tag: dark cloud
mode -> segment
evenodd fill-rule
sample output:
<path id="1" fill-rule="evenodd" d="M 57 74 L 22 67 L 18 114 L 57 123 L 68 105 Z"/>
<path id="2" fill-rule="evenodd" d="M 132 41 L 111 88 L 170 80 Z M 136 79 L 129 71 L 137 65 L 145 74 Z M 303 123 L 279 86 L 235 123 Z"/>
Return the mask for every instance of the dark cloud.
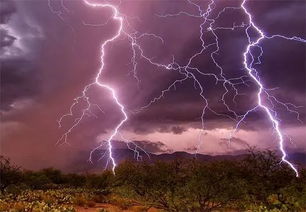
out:
<path id="1" fill-rule="evenodd" d="M 226 146 L 227 148 L 231 148 L 234 143 L 235 146 L 235 144 L 243 148 L 248 148 L 249 146 L 248 142 L 242 139 L 234 137 L 230 138 L 231 139 L 227 138 L 221 138 L 219 144 L 222 146 Z"/>
<path id="2" fill-rule="evenodd" d="M 172 151 L 163 143 L 158 141 L 157 142 L 153 141 L 148 141 L 144 140 L 142 141 L 133 141 L 133 143 L 140 147 L 144 150 L 150 153 L 160 153 Z"/>
<path id="3" fill-rule="evenodd" d="M 181 134 L 187 130 L 182 127 L 178 126 L 174 126 L 173 128 L 172 126 L 172 132 L 175 134 Z"/>
<path id="4" fill-rule="evenodd" d="M 149 153 L 160 153 L 167 152 L 171 151 L 168 146 L 159 141 L 140 140 L 126 141 L 114 140 L 113 143 L 113 147 L 116 149 L 129 149 L 133 151 L 137 151 L 143 154 L 146 152 Z M 107 148 L 106 144 L 102 149 L 106 149 Z M 107 143 L 104 140 L 105 144 Z"/>
<path id="5" fill-rule="evenodd" d="M 18 59 L 20 60 L 10 60 L 0 61 L 2 70 L 1 73 L 1 93 L 0 91 L 1 99 L 1 105 L 0 110 L 8 110 L 11 108 L 11 104 L 18 99 L 29 98 L 36 96 L 40 93 L 40 87 L 41 79 L 39 71 L 37 69 L 36 65 L 29 61 Z"/>
<path id="6" fill-rule="evenodd" d="M 8 46 L 11 46 L 16 39 L 14 36 L 8 34 L 8 31 L 3 29 L 0 29 L 0 48 Z"/>
<path id="7" fill-rule="evenodd" d="M 8 22 L 12 14 L 16 12 L 16 7 L 13 1 L 11 0 L 1 0 L 0 3 L 1 4 L 0 11 L 0 24 L 3 24 Z"/>
<path id="8" fill-rule="evenodd" d="M 23 162 L 23 155 L 31 155 L 35 159 L 47 154 L 46 161 L 50 161 L 59 152 L 57 165 L 64 161 L 66 151 L 70 152 L 69 158 L 77 157 L 79 150 L 88 150 L 95 146 L 96 138 L 99 134 L 107 135 L 122 118 L 120 110 L 112 100 L 109 91 L 94 86 L 88 93 L 91 101 L 100 106 L 103 112 L 93 105 L 92 114 L 87 114 L 80 126 L 73 129 L 68 139 L 72 149 L 50 152 L 45 152 L 44 147 L 54 145 L 63 132 L 70 127 L 76 117 L 66 117 L 61 129 L 57 129 L 56 120 L 67 112 L 75 97 L 81 94 L 84 86 L 93 81 L 100 64 L 100 44 L 115 34 L 118 24 L 112 20 L 103 25 L 111 15 L 111 11 L 105 8 L 91 8 L 84 6 L 81 1 L 65 1 L 65 8 L 57 1 L 51 1 L 52 13 L 46 1 L 16 1 L 16 6 L 12 1 L 1 0 L 1 24 L 6 26 L 0 30 L 1 36 L 1 109 L 4 113 L 3 123 L 14 123 L 14 130 L 5 138 L 3 151 Z M 183 75 L 172 70 L 168 71 L 154 66 L 140 58 L 140 53 L 136 52 L 138 74 L 140 83 L 133 77 L 130 46 L 127 38 L 123 36 L 109 46 L 105 58 L 105 68 L 100 80 L 114 87 L 129 116 L 129 120 L 123 127 L 124 131 L 139 136 L 134 143 L 150 152 L 162 152 L 171 149 L 163 139 L 151 140 L 145 137 L 152 134 L 183 136 L 192 130 L 200 129 L 202 109 L 207 104 L 199 95 L 201 91 L 192 79 L 179 83 L 148 108 L 138 111 L 146 105 L 177 79 L 183 79 Z M 197 8 L 184 1 L 152 1 L 148 2 L 134 1 L 122 1 L 120 9 L 129 19 L 130 25 L 124 30 L 154 33 L 162 37 L 164 42 L 149 36 L 140 40 L 144 54 L 155 62 L 167 64 L 172 62 L 173 56 L 178 64 L 185 65 L 190 57 L 201 48 L 199 25 L 202 20 L 185 16 L 161 18 L 155 14 L 175 13 L 181 10 L 192 13 L 198 12 Z M 300 118 L 304 121 L 306 104 L 305 93 L 305 45 L 297 42 L 292 42 L 276 39 L 262 42 L 264 52 L 261 65 L 256 65 L 260 77 L 268 88 L 280 87 L 270 92 L 284 102 L 292 102 L 305 107 L 297 109 L 301 114 Z M 225 97 L 229 107 L 241 115 L 256 105 L 256 93 L 258 88 L 248 76 L 244 77 L 246 85 L 238 84 L 239 94 L 233 102 L 235 91 L 229 86 L 223 88 L 223 82 L 216 82 L 213 77 L 203 75 L 192 69 L 191 73 L 198 77 L 204 89 L 203 94 L 207 99 L 209 107 L 204 116 L 206 130 L 232 129 L 237 122 L 227 117 L 234 117 L 220 100 L 228 88 L 228 93 Z M 304 24 L 305 6 L 302 1 L 250 1 L 246 5 L 254 15 L 254 19 L 268 34 L 281 33 L 289 36 L 296 35 L 306 38 Z M 243 30 L 215 31 L 219 37 L 220 51 L 214 56 L 222 67 L 225 76 L 232 78 L 246 75 L 242 62 L 242 54 L 248 42 Z M 248 133 L 261 132 L 272 127 L 263 112 L 256 110 L 239 126 Z M 215 51 L 215 46 L 210 46 L 190 64 L 200 69 L 203 73 L 220 75 L 220 71 L 211 60 L 211 53 Z M 247 22 L 247 16 L 240 10 L 225 12 L 213 27 L 231 27 L 234 21 L 237 25 Z M 297 125 L 295 113 L 287 113 L 286 108 L 273 102 L 275 110 L 279 112 L 282 127 L 294 128 L 305 125 Z M 213 17 L 226 6 L 239 6 L 241 1 L 218 1 L 212 15 Z M 209 24 L 202 25 L 206 44 L 213 42 L 213 34 L 206 30 Z M 233 148 L 242 148 L 245 144 L 244 138 L 232 138 Z M 25 100 L 31 103 L 26 112 L 20 107 L 11 107 Z M 72 113 L 79 115 L 78 109 L 83 110 L 86 105 L 83 101 Z M 118 141 L 115 148 L 126 148 L 126 143 Z M 201 6 L 204 10 L 210 2 L 201 0 Z M 225 150 L 225 141 L 221 139 L 219 148 Z M 8 115 L 13 109 L 20 112 L 14 116 Z M 304 134 L 294 133 L 300 141 Z M 193 143 L 185 150 L 190 151 L 194 150 Z M 26 164 L 35 163 L 33 159 L 28 158 Z M 24 147 L 14 153 L 16 145 Z M 225 116 L 216 115 L 210 109 Z M 258 51 L 254 50 L 253 55 L 259 55 Z M 214 133 L 209 133 L 202 136 L 209 136 Z M 53 11 L 60 12 L 60 17 Z M 11 124 L 5 126 L 13 128 Z M 31 149 L 26 146 L 36 147 Z"/>
<path id="9" fill-rule="evenodd" d="M 42 73 L 39 69 L 41 58 L 36 56 L 39 52 L 41 41 L 41 34 L 38 29 L 38 26 L 32 26 L 29 17 L 31 16 L 24 15 L 22 10 L 15 1 L 5 0 L 1 0 L 1 7 L 0 11 L 1 15 L 0 32 L 0 55 L 1 77 L 1 90 L 0 94 L 1 96 L 0 111 L 8 111 L 12 109 L 14 103 L 22 101 L 26 99 L 32 101 L 41 94 Z M 20 105 L 19 103 L 19 109 L 23 109 Z"/>

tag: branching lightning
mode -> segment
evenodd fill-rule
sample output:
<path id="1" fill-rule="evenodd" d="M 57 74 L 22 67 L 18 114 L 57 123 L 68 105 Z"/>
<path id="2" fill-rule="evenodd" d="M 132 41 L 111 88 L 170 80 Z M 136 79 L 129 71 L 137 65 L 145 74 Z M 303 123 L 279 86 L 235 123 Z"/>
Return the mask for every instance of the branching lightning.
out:
<path id="1" fill-rule="evenodd" d="M 208 110 L 218 116 L 223 116 L 230 119 L 236 123 L 233 132 L 230 137 L 236 132 L 249 114 L 255 111 L 260 110 L 264 112 L 269 120 L 277 136 L 279 145 L 279 149 L 282 154 L 282 161 L 290 166 L 298 177 L 298 170 L 292 163 L 287 160 L 287 156 L 284 146 L 285 139 L 280 126 L 280 122 L 274 109 L 274 103 L 283 107 L 289 112 L 296 114 L 297 119 L 300 120 L 298 110 L 299 106 L 293 104 L 280 101 L 270 93 L 271 89 L 265 88 L 254 65 L 261 64 L 261 58 L 263 55 L 263 49 L 260 45 L 263 40 L 278 38 L 305 43 L 306 40 L 295 36 L 291 37 L 287 37 L 283 35 L 269 35 L 265 33 L 254 23 L 252 14 L 246 7 L 247 0 L 243 0 L 239 6 L 233 7 L 226 7 L 221 10 L 215 16 L 213 12 L 216 7 L 216 0 L 211 0 L 205 10 L 198 4 L 191 0 L 187 0 L 187 3 L 196 8 L 198 12 L 193 14 L 185 11 L 169 14 L 156 14 L 161 18 L 174 18 L 178 16 L 187 16 L 202 20 L 199 26 L 199 39 L 201 42 L 201 49 L 189 58 L 187 64 L 180 65 L 173 56 L 171 64 L 162 64 L 148 57 L 138 41 L 142 38 L 147 37 L 160 40 L 162 43 L 166 43 L 161 36 L 150 33 L 127 32 L 125 26 L 130 25 L 125 15 L 121 14 L 117 6 L 109 3 L 93 3 L 88 0 L 83 0 L 86 6 L 94 8 L 102 8 L 109 9 L 113 12 L 111 17 L 105 24 L 93 26 L 96 27 L 104 26 L 111 19 L 118 23 L 119 26 L 114 36 L 108 39 L 101 44 L 100 58 L 101 64 L 94 81 L 85 87 L 82 92 L 82 95 L 76 98 L 70 108 L 69 113 L 65 114 L 58 121 L 61 128 L 63 119 L 70 117 L 75 117 L 73 110 L 80 101 L 85 102 L 86 107 L 82 109 L 81 114 L 76 118 L 71 126 L 59 139 L 57 143 L 66 143 L 69 135 L 87 115 L 92 115 L 91 108 L 96 107 L 102 111 L 99 106 L 91 103 L 87 93 L 92 86 L 98 86 L 109 91 L 115 104 L 118 106 L 122 114 L 122 118 L 104 144 L 103 142 L 90 152 L 89 160 L 92 161 L 92 157 L 94 152 L 100 149 L 106 144 L 107 146 L 107 151 L 102 157 L 107 153 L 111 167 L 114 173 L 116 166 L 116 162 L 112 150 L 113 149 L 112 142 L 115 137 L 119 135 L 126 140 L 119 131 L 128 120 L 128 114 L 124 106 L 120 101 L 114 88 L 100 81 L 105 63 L 105 56 L 108 44 L 115 41 L 121 36 L 127 36 L 132 52 L 131 56 L 132 72 L 133 76 L 139 85 L 140 81 L 137 72 L 137 62 L 139 58 L 143 59 L 153 66 L 159 68 L 169 71 L 174 71 L 180 74 L 181 78 L 175 80 L 156 97 L 140 108 L 138 112 L 144 111 L 162 98 L 168 92 L 188 80 L 193 80 L 195 89 L 199 89 L 199 95 L 203 100 L 203 105 L 201 119 L 202 129 L 205 130 L 205 115 Z M 244 30 L 248 43 L 242 55 L 242 64 L 247 74 L 234 78 L 227 78 L 222 67 L 219 63 L 216 57 L 220 50 L 218 31 L 227 30 Z M 239 91 L 238 86 L 241 85 L 249 86 L 249 83 L 254 83 L 258 87 L 257 96 L 257 104 L 243 114 L 238 113 L 226 100 L 231 90 L 235 93 L 231 101 L 235 104 L 237 96 L 242 95 Z M 223 87 L 224 91 L 220 100 L 228 113 L 218 113 L 211 107 L 208 99 L 205 93 L 205 87 L 197 75 L 215 80 L 215 84 L 221 83 Z M 215 26 L 218 19 L 229 10 L 242 10 L 248 19 L 247 23 L 242 23 L 238 25 L 234 23 L 231 27 L 225 27 Z M 211 51 L 209 54 L 211 59 L 219 73 L 216 74 L 204 71 L 192 66 L 193 60 L 206 52 Z M 213 43 L 205 44 L 205 33 L 210 33 L 214 39 Z M 258 38 L 253 38 L 250 34 L 249 30 L 255 30 L 258 34 Z M 257 48 L 260 52 L 259 56 L 252 54 L 252 49 Z M 139 158 L 138 148 L 135 144 L 136 148 L 132 148 Z M 54 11 L 49 4 L 50 9 L 62 18 L 62 14 Z M 266 104 L 264 100 L 266 100 L 271 104 Z"/>
<path id="2" fill-rule="evenodd" d="M 252 15 L 249 12 L 245 6 L 246 0 L 244 0 L 241 5 L 244 11 L 247 15 L 249 19 L 249 25 L 246 29 L 246 33 L 248 37 L 249 43 L 244 53 L 243 52 L 244 59 L 243 63 L 245 68 L 256 83 L 259 87 L 258 94 L 257 93 L 258 101 L 258 107 L 262 108 L 265 112 L 269 118 L 277 134 L 279 143 L 279 148 L 282 154 L 282 161 L 286 163 L 293 169 L 296 174 L 297 178 L 299 175 L 297 168 L 290 162 L 286 159 L 287 155 L 285 150 L 284 147 L 284 137 L 281 131 L 279 122 L 273 113 L 274 111 L 270 109 L 267 105 L 263 103 L 262 96 L 263 93 L 267 93 L 262 83 L 257 75 L 256 71 L 257 70 L 252 67 L 253 60 L 250 64 L 248 61 L 247 56 L 250 55 L 253 59 L 253 56 L 250 50 L 254 47 L 259 47 L 260 42 L 267 37 L 268 39 L 276 37 L 279 37 L 284 39 L 298 41 L 302 42 L 306 42 L 305 39 L 303 39 L 296 37 L 287 37 L 280 35 L 278 35 L 266 36 L 265 33 L 256 26 L 252 19 Z M 253 27 L 260 35 L 259 37 L 256 41 L 252 42 L 248 33 L 248 28 Z"/>
<path id="3" fill-rule="evenodd" d="M 110 136 L 107 141 L 109 161 L 111 162 L 112 166 L 112 171 L 114 172 L 116 165 L 115 159 L 112 154 L 112 141 L 114 137 L 118 134 L 118 131 L 122 125 L 126 122 L 128 118 L 124 105 L 121 104 L 117 96 L 115 89 L 106 84 L 100 82 L 100 77 L 104 68 L 104 64 L 105 49 L 108 43 L 115 41 L 122 33 L 123 23 L 123 18 L 119 14 L 118 10 L 114 5 L 108 4 L 99 4 L 91 3 L 86 0 L 83 1 L 88 6 L 93 7 L 108 8 L 113 11 L 112 19 L 119 23 L 119 27 L 115 35 L 101 44 L 101 56 L 100 54 L 101 62 L 100 69 L 99 69 L 94 82 L 86 86 L 83 91 L 81 96 L 76 98 L 75 101 L 70 108 L 70 113 L 65 115 L 60 118 L 58 122 L 60 127 L 63 119 L 68 116 L 73 116 L 72 108 L 78 103 L 79 99 L 85 99 L 87 106 L 86 108 L 82 110 L 82 113 L 80 117 L 76 119 L 72 126 L 58 141 L 59 142 L 63 141 L 67 144 L 67 137 L 71 132 L 82 120 L 86 114 L 90 110 L 91 104 L 89 98 L 86 94 L 88 90 L 92 86 L 96 85 L 109 91 L 111 94 L 114 101 L 118 106 L 122 112 L 123 118 L 120 122 L 115 128 Z M 92 154 L 103 146 L 103 142 L 101 144 L 91 151 L 90 154 L 89 160 L 92 161 Z"/>

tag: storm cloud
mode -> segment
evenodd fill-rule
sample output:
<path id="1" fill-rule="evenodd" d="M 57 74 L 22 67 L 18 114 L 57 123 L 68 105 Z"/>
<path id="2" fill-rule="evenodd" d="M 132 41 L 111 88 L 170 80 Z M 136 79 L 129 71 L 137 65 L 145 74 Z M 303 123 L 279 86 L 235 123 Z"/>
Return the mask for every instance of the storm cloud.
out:
<path id="1" fill-rule="evenodd" d="M 97 8 L 89 8 L 80 1 L 64 1 L 64 6 L 58 1 L 23 1 L 1 0 L 0 40 L 1 84 L 1 129 L 7 131 L 1 135 L 1 153 L 29 168 L 36 168 L 50 165 L 64 167 L 77 158 L 80 153 L 84 154 L 105 141 L 116 125 L 123 117 L 107 90 L 94 86 L 87 93 L 93 105 L 91 110 L 77 127 L 67 136 L 69 145 L 64 144 L 57 147 L 56 142 L 69 127 L 87 103 L 81 101 L 73 111 L 74 117 L 65 118 L 60 129 L 57 122 L 61 115 L 68 113 L 74 98 L 82 94 L 83 87 L 93 81 L 100 66 L 100 47 L 102 42 L 112 37 L 118 28 L 118 23 L 110 18 L 112 14 L 112 10 Z M 264 113 L 259 110 L 252 111 L 237 131 L 233 131 L 237 123 L 232 112 L 220 101 L 227 88 L 228 92 L 224 99 L 232 109 L 241 115 L 256 105 L 258 86 L 247 75 L 242 63 L 243 53 L 248 42 L 244 29 L 236 30 L 215 30 L 219 38 L 220 48 L 216 58 L 227 78 L 235 78 L 245 76 L 245 84 L 237 85 L 239 93 L 234 102 L 235 91 L 230 86 L 224 87 L 222 81 L 216 82 L 212 74 L 220 75 L 220 69 L 212 62 L 211 53 L 216 50 L 214 45 L 209 46 L 204 52 L 194 59 L 190 65 L 197 68 L 208 76 L 203 75 L 194 69 L 189 71 L 199 79 L 204 89 L 203 94 L 208 99 L 208 104 L 200 97 L 201 89 L 192 78 L 177 84 L 159 97 L 175 80 L 185 78 L 182 74 L 174 70 L 166 70 L 155 66 L 142 59 L 139 50 L 136 54 L 138 82 L 133 73 L 132 51 L 129 38 L 122 36 L 109 45 L 104 59 L 105 68 L 99 80 L 115 88 L 120 101 L 125 105 L 129 118 L 121 130 L 125 137 L 147 151 L 152 153 L 175 151 L 199 152 L 209 154 L 222 154 L 240 150 L 249 145 L 265 148 L 275 148 L 277 143 L 269 121 Z M 166 14 L 174 14 L 180 11 L 196 14 L 198 9 L 185 1 L 114 1 L 129 23 L 124 30 L 135 35 L 142 33 L 153 34 L 157 36 L 143 36 L 138 40 L 143 49 L 143 54 L 157 63 L 170 64 L 174 57 L 176 63 L 182 66 L 186 65 L 190 57 L 201 49 L 200 30 L 201 19 L 184 15 L 164 18 L 159 16 Z M 305 44 L 276 38 L 264 41 L 262 45 L 264 52 L 259 63 L 255 67 L 266 88 L 271 89 L 270 93 L 284 103 L 290 102 L 298 106 L 267 103 L 277 111 L 282 127 L 292 139 L 293 144 L 288 142 L 286 146 L 292 146 L 291 150 L 305 149 L 305 125 L 297 120 L 305 121 L 306 108 Z M 306 37 L 305 18 L 306 7 L 303 1 L 250 1 L 246 4 L 254 16 L 254 21 L 269 35 L 279 33 L 289 36 Z M 247 16 L 239 9 L 225 12 L 213 27 L 230 27 L 247 23 Z M 219 1 L 211 15 L 215 16 L 225 7 L 239 7 L 241 1 Z M 214 39 L 206 24 L 203 28 L 205 43 L 211 43 Z M 125 144 L 119 136 L 114 143 L 117 149 L 123 148 Z M 225 140 L 234 132 L 232 146 L 228 147 Z M 204 106 L 208 106 L 204 116 L 204 130 L 201 120 Z M 202 1 L 201 8 L 206 9 L 209 1 Z M 150 103 L 154 98 L 159 98 L 148 107 L 142 108 Z M 296 108 L 300 115 L 289 111 Z M 35 159 L 44 157 L 43 161 Z M 260 53 L 254 50 L 255 55 Z"/>

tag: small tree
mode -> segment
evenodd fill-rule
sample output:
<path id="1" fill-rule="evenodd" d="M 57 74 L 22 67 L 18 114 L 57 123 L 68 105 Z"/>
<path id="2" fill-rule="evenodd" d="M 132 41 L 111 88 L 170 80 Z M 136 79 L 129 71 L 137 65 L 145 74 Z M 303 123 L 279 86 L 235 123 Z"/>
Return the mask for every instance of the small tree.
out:
<path id="1" fill-rule="evenodd" d="M 120 165 L 116 170 L 116 178 L 119 183 L 128 186 L 142 199 L 156 207 L 164 209 L 168 211 L 183 211 L 186 205 L 181 196 L 184 192 L 181 191 L 185 183 L 183 167 L 183 163 L 179 161 L 169 162 L 164 162 L 158 161 L 153 164 L 143 163 L 137 163 L 137 164 L 129 162 Z"/>
<path id="2" fill-rule="evenodd" d="M 192 209 L 190 210 L 194 211 L 202 211 L 202 212 L 215 210 L 220 208 L 224 208 L 237 201 L 238 200 L 243 198 L 244 194 L 244 190 L 246 182 L 239 176 L 239 169 L 235 162 L 227 161 L 217 161 L 219 162 L 201 163 L 195 163 L 191 169 L 189 174 L 191 179 L 188 181 L 186 186 L 187 196 L 191 201 L 189 202 L 196 201 Z"/>
<path id="3" fill-rule="evenodd" d="M 110 171 L 104 171 L 103 173 L 99 174 L 95 174 L 87 175 L 86 178 L 86 187 L 91 188 L 93 188 L 103 190 L 107 190 L 111 186 L 113 175 Z"/>
<path id="4" fill-rule="evenodd" d="M 295 176 L 294 172 L 290 169 L 288 165 L 284 163 L 282 163 L 281 158 L 277 156 L 275 152 L 269 150 L 263 151 L 257 151 L 253 149 L 249 151 L 251 152 L 246 159 L 242 161 L 241 171 L 246 180 L 248 180 L 248 187 L 246 188 L 249 196 L 256 204 L 261 204 L 265 206 L 268 210 L 276 208 L 281 210 L 284 205 L 287 207 L 292 207 L 292 204 L 285 198 L 288 188 L 293 185 L 299 180 Z M 274 204 L 277 202 L 278 204 Z"/>
<path id="5" fill-rule="evenodd" d="M 63 176 L 64 181 L 66 185 L 76 188 L 78 187 L 82 187 L 84 186 L 86 181 L 86 177 L 83 175 L 75 174 L 71 173 L 73 174 L 67 174 Z"/>
<path id="6" fill-rule="evenodd" d="M 25 183 L 33 189 L 45 189 L 49 188 L 50 184 L 52 183 L 50 179 L 42 172 L 41 171 L 37 172 L 31 171 L 28 171 L 24 172 L 24 177 Z"/>
<path id="7" fill-rule="evenodd" d="M 53 168 L 48 168 L 44 169 L 40 172 L 44 175 L 53 183 L 56 184 L 60 184 L 64 183 L 64 179 L 62 174 L 61 171 Z"/>
<path id="8" fill-rule="evenodd" d="M 10 185 L 19 183 L 20 182 L 22 178 L 22 174 L 20 169 L 18 166 L 11 164 L 10 160 L 9 159 L 4 157 L 5 156 L 0 156 L 0 189 L 2 193 L 4 192 L 6 188 Z"/>

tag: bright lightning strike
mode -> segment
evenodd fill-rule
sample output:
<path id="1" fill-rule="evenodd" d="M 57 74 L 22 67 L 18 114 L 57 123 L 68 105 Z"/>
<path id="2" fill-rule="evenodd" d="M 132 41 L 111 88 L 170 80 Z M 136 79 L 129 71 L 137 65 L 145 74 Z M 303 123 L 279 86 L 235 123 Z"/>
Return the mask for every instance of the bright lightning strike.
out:
<path id="1" fill-rule="evenodd" d="M 74 103 L 71 105 L 69 114 L 66 114 L 61 117 L 58 122 L 61 128 L 61 123 L 63 119 L 68 116 L 73 116 L 72 108 L 77 104 L 80 99 L 85 100 L 87 104 L 86 108 L 82 110 L 82 113 L 80 117 L 76 119 L 74 123 L 58 141 L 59 142 L 64 141 L 64 143 L 67 143 L 67 137 L 71 132 L 82 120 L 88 111 L 90 111 L 91 106 L 92 106 L 86 94 L 88 90 L 93 86 L 96 85 L 109 91 L 114 101 L 118 106 L 122 112 L 123 118 L 120 122 L 115 128 L 112 133 L 109 137 L 107 141 L 109 161 L 111 162 L 112 166 L 112 171 L 114 172 L 116 165 L 115 159 L 112 154 L 112 142 L 113 138 L 117 135 L 120 128 L 128 119 L 127 113 L 125 111 L 125 107 L 120 102 L 117 96 L 115 89 L 108 85 L 103 83 L 99 80 L 103 71 L 105 62 L 104 63 L 105 49 L 109 43 L 114 41 L 122 34 L 123 22 L 123 17 L 120 16 L 118 10 L 114 5 L 110 4 L 105 4 L 91 3 L 86 0 L 83 2 L 88 6 L 92 7 L 107 8 L 111 9 L 113 12 L 112 19 L 119 23 L 119 27 L 115 35 L 101 44 L 101 52 L 100 59 L 101 64 L 97 74 L 94 82 L 86 86 L 83 91 L 81 96 L 76 98 Z M 91 151 L 90 154 L 89 160 L 92 161 L 92 155 L 94 152 L 102 147 L 102 143 Z"/>
<path id="2" fill-rule="evenodd" d="M 139 85 L 140 80 L 137 74 L 137 60 L 141 58 L 153 66 L 170 71 L 177 71 L 182 77 L 176 80 L 165 89 L 161 91 L 160 95 L 152 99 L 149 103 L 138 110 L 139 112 L 145 110 L 158 101 L 168 92 L 172 89 L 188 80 L 193 80 L 195 89 L 199 88 L 199 95 L 203 100 L 204 105 L 202 110 L 201 121 L 203 131 L 205 128 L 205 115 L 208 110 L 218 116 L 223 116 L 230 119 L 236 123 L 233 133 L 237 132 L 241 123 L 245 121 L 246 117 L 257 109 L 261 109 L 266 115 L 270 121 L 278 137 L 279 148 L 282 155 L 282 161 L 290 166 L 298 176 L 297 168 L 293 164 L 287 160 L 287 156 L 284 146 L 284 136 L 281 130 L 276 111 L 273 110 L 273 102 L 282 106 L 289 112 L 296 114 L 298 121 L 299 119 L 298 106 L 288 103 L 282 102 L 268 92 L 272 89 L 266 89 L 259 77 L 254 65 L 260 64 L 263 50 L 260 44 L 264 39 L 282 38 L 288 40 L 306 43 L 305 39 L 297 37 L 288 37 L 281 35 L 267 35 L 254 23 L 252 15 L 246 7 L 247 0 L 243 0 L 239 6 L 235 7 L 225 7 L 213 18 L 213 12 L 216 7 L 215 0 L 211 0 L 208 5 L 206 10 L 203 10 L 201 6 L 191 0 L 186 0 L 188 4 L 196 8 L 198 12 L 195 14 L 184 11 L 172 14 L 158 14 L 157 16 L 161 18 L 174 18 L 177 16 L 187 16 L 202 20 L 199 26 L 199 39 L 201 42 L 201 49 L 189 58 L 187 64 L 181 65 L 173 58 L 171 64 L 162 64 L 146 56 L 144 51 L 138 40 L 144 37 L 149 37 L 160 40 L 164 45 L 165 41 L 162 37 L 151 33 L 140 33 L 136 31 L 129 33 L 125 31 L 125 25 L 130 25 L 126 17 L 120 13 L 118 7 L 109 3 L 93 3 L 88 0 L 83 0 L 86 6 L 94 8 L 104 8 L 112 10 L 113 13 L 111 18 L 119 24 L 118 30 L 115 35 L 101 44 L 100 59 L 101 64 L 94 81 L 90 84 L 85 86 L 81 96 L 77 97 L 71 106 L 69 112 L 61 117 L 58 121 L 60 127 L 64 118 L 76 116 L 73 112 L 74 107 L 80 103 L 80 101 L 85 101 L 86 107 L 81 111 L 81 115 L 76 118 L 70 128 L 59 138 L 58 143 L 67 143 L 67 139 L 69 135 L 87 115 L 92 115 L 91 108 L 96 107 L 102 111 L 99 106 L 91 103 L 87 94 L 88 90 L 93 86 L 98 86 L 109 91 L 115 104 L 117 105 L 121 112 L 123 117 L 107 140 L 107 152 L 109 160 L 113 172 L 115 171 L 116 163 L 112 150 L 112 140 L 119 135 L 123 138 L 119 131 L 122 126 L 128 121 L 128 116 L 124 106 L 118 98 L 115 89 L 100 81 L 105 64 L 104 60 L 108 44 L 115 41 L 119 36 L 125 36 L 128 38 L 132 52 L 131 58 L 132 70 L 133 76 Z M 219 63 L 216 57 L 220 50 L 218 31 L 227 30 L 236 30 L 239 29 L 244 29 L 248 42 L 241 62 L 246 71 L 246 75 L 234 78 L 227 78 L 222 67 Z M 231 105 L 226 101 L 226 97 L 230 94 L 230 90 L 234 91 L 233 103 L 237 104 L 235 100 L 240 94 L 238 87 L 240 85 L 248 86 L 249 81 L 254 83 L 258 86 L 257 99 L 257 105 L 243 114 L 237 113 Z M 215 80 L 215 84 L 221 83 L 223 87 L 224 91 L 220 100 L 228 113 L 218 113 L 211 107 L 208 99 L 205 94 L 205 87 L 197 75 Z M 227 10 L 242 10 L 248 18 L 248 23 L 243 23 L 239 25 L 233 23 L 232 27 L 221 27 L 215 26 L 216 22 Z M 215 49 L 209 54 L 212 61 L 219 72 L 218 74 L 204 72 L 196 67 L 192 66 L 193 60 L 211 49 Z M 204 33 L 210 33 L 215 40 L 211 43 L 205 44 Z M 102 143 L 90 152 L 89 160 L 92 161 L 93 153 L 103 147 L 106 143 Z M 251 29 L 256 31 L 260 36 L 254 41 L 249 33 Z M 63 19 L 62 12 L 53 10 L 49 1 L 49 6 L 51 11 Z M 260 54 L 255 57 L 251 51 L 254 47 L 260 49 Z M 264 103 L 264 97 L 271 103 L 272 107 Z M 85 25 L 93 26 L 97 27 L 106 25 L 94 25 L 83 23 Z M 136 148 L 134 150 L 139 158 Z"/>
<path id="3" fill-rule="evenodd" d="M 305 39 L 303 39 L 296 37 L 289 38 L 281 35 L 277 35 L 267 36 L 265 34 L 262 30 L 257 27 L 253 21 L 252 16 L 245 6 L 246 0 L 244 0 L 241 5 L 244 11 L 247 15 L 249 19 L 249 25 L 246 29 L 246 33 L 249 39 L 249 44 L 246 49 L 244 53 L 243 52 L 244 59 L 243 63 L 245 68 L 256 83 L 257 85 L 258 83 L 259 89 L 257 94 L 258 100 L 258 106 L 263 109 L 269 118 L 277 134 L 279 143 L 279 148 L 282 154 L 282 161 L 286 163 L 293 169 L 296 174 L 297 178 L 299 175 L 297 168 L 290 162 L 286 159 L 287 155 L 285 150 L 284 147 L 284 137 L 281 131 L 279 122 L 276 118 L 272 111 L 267 105 L 263 103 L 262 97 L 263 93 L 266 93 L 265 89 L 263 85 L 258 76 L 256 76 L 256 71 L 257 70 L 252 67 L 252 63 L 248 63 L 248 61 L 247 56 L 250 55 L 253 59 L 253 56 L 251 52 L 251 48 L 256 47 L 262 48 L 258 46 L 263 39 L 267 38 L 271 38 L 278 37 L 289 40 L 293 40 L 302 42 L 306 42 Z M 250 37 L 248 33 L 248 28 L 252 27 L 260 34 L 259 38 L 255 41 L 251 43 Z"/>

